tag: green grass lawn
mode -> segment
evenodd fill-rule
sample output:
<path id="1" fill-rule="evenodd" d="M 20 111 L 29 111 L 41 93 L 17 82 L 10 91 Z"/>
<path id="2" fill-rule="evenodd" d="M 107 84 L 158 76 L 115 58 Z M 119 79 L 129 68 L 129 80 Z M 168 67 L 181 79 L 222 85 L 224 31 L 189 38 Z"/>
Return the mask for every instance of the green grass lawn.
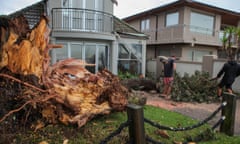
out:
<path id="1" fill-rule="evenodd" d="M 44 141 L 50 144 L 63 144 L 64 140 L 69 142 L 67 144 L 99 144 L 99 142 L 105 138 L 119 127 L 121 123 L 125 122 L 127 119 L 126 112 L 117 112 L 109 115 L 99 116 L 95 118 L 84 126 L 80 128 L 76 128 L 76 126 L 53 125 L 49 125 L 41 129 L 36 132 L 30 131 L 25 131 L 24 133 L 20 133 L 12 139 L 13 143 L 19 144 L 22 143 L 26 143 L 37 144 Z M 158 134 L 159 130 L 146 123 L 145 124 L 145 133 L 153 139 L 159 142 L 167 144 L 172 144 L 175 142 L 185 142 L 188 138 L 188 140 L 193 139 L 197 137 L 201 139 L 201 142 L 198 142 L 198 144 L 236 144 L 240 143 L 240 137 L 230 137 L 220 133 L 211 131 L 209 125 L 204 125 L 198 128 L 192 130 L 175 132 L 170 131 L 166 131 L 170 138 L 163 138 Z M 190 126 L 198 122 L 197 121 L 178 113 L 150 106 L 144 106 L 144 117 L 159 124 L 166 126 L 179 127 L 183 127 Z M 128 139 L 128 128 L 124 128 L 122 132 L 109 141 L 108 144 L 125 144 Z"/>

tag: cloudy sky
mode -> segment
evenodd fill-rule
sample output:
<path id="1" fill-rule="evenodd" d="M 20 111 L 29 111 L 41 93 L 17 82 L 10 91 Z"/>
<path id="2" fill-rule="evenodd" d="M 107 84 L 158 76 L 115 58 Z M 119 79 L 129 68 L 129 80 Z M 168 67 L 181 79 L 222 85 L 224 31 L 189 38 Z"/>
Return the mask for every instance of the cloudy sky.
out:
<path id="1" fill-rule="evenodd" d="M 137 13 L 142 11 L 147 10 L 163 5 L 177 0 L 118 0 L 118 6 L 115 6 L 114 9 L 114 15 L 115 15 L 120 18 L 123 18 Z M 231 9 L 232 10 L 239 11 L 240 13 L 240 0 L 195 0 L 197 1 L 211 5 L 223 8 Z"/>
<path id="2" fill-rule="evenodd" d="M 118 1 L 118 5 L 116 6 L 115 4 L 114 9 L 114 15 L 120 18 L 122 18 L 141 12 L 147 10 L 166 4 L 170 2 L 177 1 L 175 0 L 116 0 Z M 0 11 L 0 15 L 8 14 L 37 2 L 41 0 L 1 0 L 0 3 L 1 7 Z M 238 11 L 240 12 L 240 0 L 197 0 L 197 1 L 227 9 Z"/>

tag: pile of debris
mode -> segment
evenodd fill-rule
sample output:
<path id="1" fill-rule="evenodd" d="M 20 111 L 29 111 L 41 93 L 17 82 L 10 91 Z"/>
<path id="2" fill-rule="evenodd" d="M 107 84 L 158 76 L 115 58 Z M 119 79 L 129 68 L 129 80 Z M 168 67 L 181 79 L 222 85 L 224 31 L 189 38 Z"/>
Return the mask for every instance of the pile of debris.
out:
<path id="1" fill-rule="evenodd" d="M 38 123 L 35 127 L 35 130 L 44 125 L 43 123 L 51 123 L 55 124 L 59 122 L 66 124 L 78 124 L 79 128 L 95 116 L 101 114 L 108 114 L 112 111 L 120 111 L 124 110 L 127 103 L 128 91 L 120 82 L 119 78 L 107 70 L 106 69 L 101 71 L 96 74 L 90 73 L 84 66 L 94 66 L 94 64 L 89 64 L 77 59 L 68 59 L 60 61 L 51 66 L 50 63 L 49 50 L 53 48 L 59 48 L 62 46 L 49 44 L 49 39 L 50 29 L 48 26 L 48 19 L 44 16 L 42 16 L 38 24 L 31 30 L 29 29 L 27 20 L 22 16 L 10 20 L 4 17 L 0 17 L 0 34 L 1 38 L 0 53 L 0 76 L 1 84 L 0 98 L 1 96 L 0 106 L 6 105 L 6 102 L 10 104 L 0 113 L 0 123 L 6 120 L 10 115 L 24 111 L 21 117 L 25 122 L 30 119 L 32 115 L 36 116 L 39 115 Z"/>
<path id="2" fill-rule="evenodd" d="M 175 72 L 173 88 L 171 94 L 171 99 L 175 101 L 192 102 L 197 102 L 201 103 L 204 102 L 208 103 L 217 102 L 219 101 L 219 99 L 216 95 L 217 87 L 217 83 L 216 81 L 212 81 L 210 80 L 211 78 L 209 74 L 210 73 L 205 72 L 195 71 L 196 72 L 192 75 L 185 74 L 184 76 L 180 76 L 180 74 L 176 73 Z"/>

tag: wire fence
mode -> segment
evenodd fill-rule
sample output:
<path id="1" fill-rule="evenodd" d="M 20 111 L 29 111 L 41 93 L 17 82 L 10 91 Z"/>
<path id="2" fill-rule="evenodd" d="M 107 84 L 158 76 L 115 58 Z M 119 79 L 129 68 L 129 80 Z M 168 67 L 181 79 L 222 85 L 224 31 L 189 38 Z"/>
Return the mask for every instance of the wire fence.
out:
<path id="1" fill-rule="evenodd" d="M 172 127 L 161 125 L 158 123 L 152 121 L 146 118 L 145 119 L 143 115 L 142 118 L 146 124 L 147 123 L 150 124 L 150 125 L 159 129 L 163 130 L 176 131 L 174 132 L 181 131 L 185 131 L 194 129 L 199 127 L 205 124 L 215 117 L 227 104 L 227 102 L 223 102 L 213 113 L 203 120 L 201 121 L 196 124 L 190 126 L 184 127 Z M 105 138 L 99 143 L 101 144 L 106 144 L 115 136 L 121 133 L 122 130 L 127 127 L 131 127 L 130 126 L 134 120 L 132 120 L 129 116 L 127 121 L 122 123 L 116 130 L 111 133 Z M 156 144 L 164 144 L 161 142 L 159 142 L 155 140 L 147 135 L 145 137 L 145 141 L 149 143 Z M 212 126 L 212 130 L 216 129 L 225 119 L 225 116 L 223 116 Z M 128 116 L 130 115 L 132 114 L 128 114 Z M 131 135 L 133 134 L 128 134 Z M 130 143 L 131 144 L 131 140 Z"/>

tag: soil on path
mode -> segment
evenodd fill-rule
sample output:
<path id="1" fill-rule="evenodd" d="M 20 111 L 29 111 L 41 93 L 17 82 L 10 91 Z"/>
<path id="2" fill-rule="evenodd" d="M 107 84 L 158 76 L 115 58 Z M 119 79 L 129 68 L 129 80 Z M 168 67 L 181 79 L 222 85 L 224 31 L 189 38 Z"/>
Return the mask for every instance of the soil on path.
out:
<path id="1" fill-rule="evenodd" d="M 147 98 L 147 105 L 150 105 L 158 107 L 172 111 L 177 112 L 190 117 L 192 118 L 200 121 L 205 119 L 211 115 L 221 104 L 220 102 L 218 103 L 191 103 L 181 102 L 177 102 L 170 100 L 168 100 L 162 97 L 161 96 L 160 98 L 158 93 L 150 93 L 144 92 L 144 94 Z M 235 131 L 236 135 L 240 135 L 240 126 L 239 128 L 240 122 L 240 117 L 239 119 L 240 114 L 238 110 L 239 109 L 237 106 L 237 117 L 236 119 L 237 121 L 235 125 Z M 214 125 L 221 117 L 221 112 L 219 112 L 215 117 L 208 122 L 210 125 Z"/>

